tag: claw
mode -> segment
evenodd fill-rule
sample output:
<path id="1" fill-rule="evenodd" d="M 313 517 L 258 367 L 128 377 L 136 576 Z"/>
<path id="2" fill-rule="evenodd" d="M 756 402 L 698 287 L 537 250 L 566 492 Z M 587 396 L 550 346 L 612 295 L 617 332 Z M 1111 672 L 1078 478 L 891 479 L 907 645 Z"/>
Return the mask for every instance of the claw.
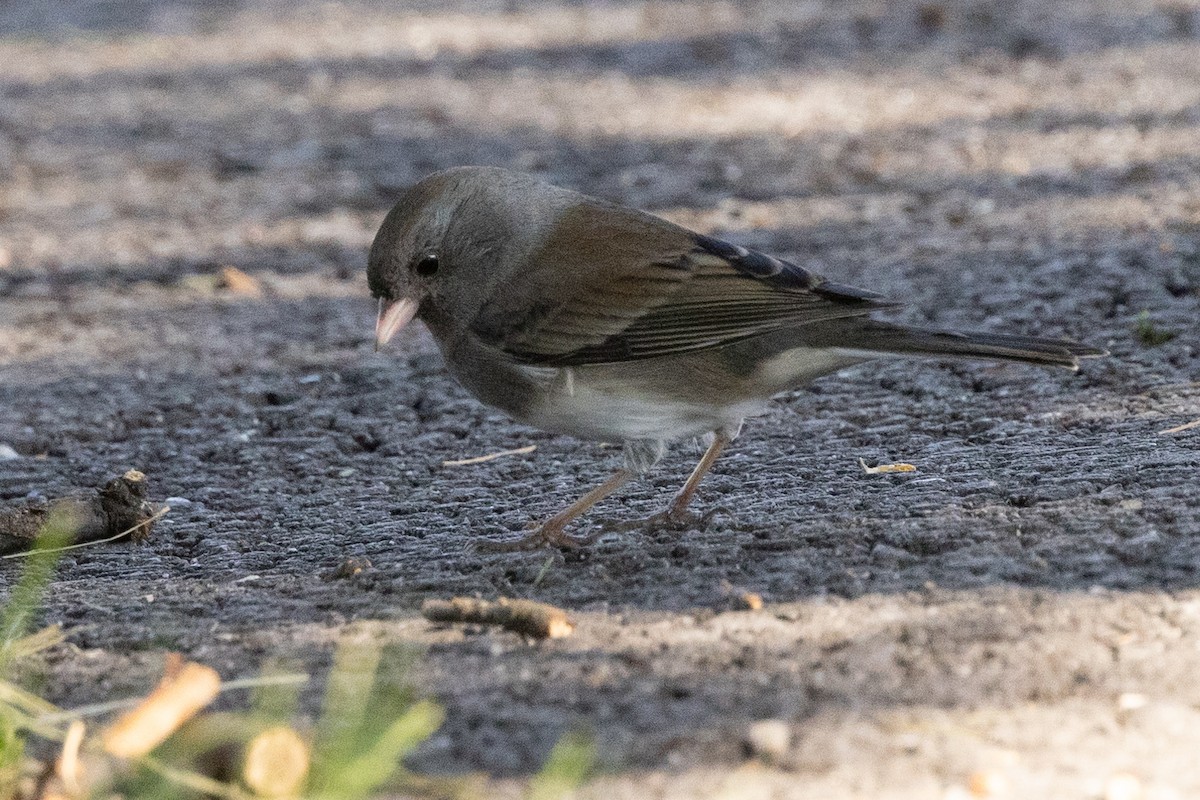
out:
<path id="1" fill-rule="evenodd" d="M 566 550 L 580 549 L 593 543 L 606 531 L 602 530 L 587 536 L 574 536 L 567 534 L 563 528 L 556 526 L 543 525 L 528 535 L 516 540 L 500 542 L 485 541 L 477 543 L 474 549 L 482 553 L 497 553 L 530 551 L 550 547 L 555 547 Z"/>
<path id="2" fill-rule="evenodd" d="M 728 510 L 721 507 L 716 507 L 704 513 L 700 514 L 684 510 L 667 509 L 644 520 L 643 524 L 651 531 L 667 530 L 676 531 L 682 531 L 706 528 L 714 516 Z"/>
<path id="3" fill-rule="evenodd" d="M 726 507 L 715 507 L 702 514 L 697 514 L 693 512 L 668 509 L 646 518 L 634 520 L 600 520 L 603 531 L 622 532 L 637 530 L 644 530 L 650 533 L 666 530 L 679 532 L 695 529 L 704 530 L 716 515 L 730 512 Z"/>

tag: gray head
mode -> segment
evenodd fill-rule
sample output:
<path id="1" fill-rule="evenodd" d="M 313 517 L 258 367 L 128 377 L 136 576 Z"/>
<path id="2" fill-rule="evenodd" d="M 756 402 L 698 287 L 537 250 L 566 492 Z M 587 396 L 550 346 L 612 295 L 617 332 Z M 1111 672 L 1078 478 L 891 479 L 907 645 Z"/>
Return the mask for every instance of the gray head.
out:
<path id="1" fill-rule="evenodd" d="M 381 301 L 376 331 L 377 347 L 381 346 L 415 316 L 447 332 L 468 323 L 477 314 L 493 288 L 540 242 L 562 207 L 569 203 L 573 193 L 543 184 L 527 175 L 486 167 L 458 167 L 429 175 L 408 191 L 386 217 L 369 251 L 368 278 L 372 294 Z"/>

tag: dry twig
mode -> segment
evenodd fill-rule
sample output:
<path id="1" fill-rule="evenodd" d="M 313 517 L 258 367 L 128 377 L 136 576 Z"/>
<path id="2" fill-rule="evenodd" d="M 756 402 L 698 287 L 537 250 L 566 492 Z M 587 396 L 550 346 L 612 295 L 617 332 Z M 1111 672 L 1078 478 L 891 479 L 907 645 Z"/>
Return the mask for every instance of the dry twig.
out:
<path id="1" fill-rule="evenodd" d="M 1200 418 L 1187 423 L 1159 431 L 1159 434 L 1174 434 L 1200 427 Z"/>
<path id="2" fill-rule="evenodd" d="M 524 447 L 492 453 L 486 455 L 463 459 L 455 460 L 447 460 L 442 462 L 443 467 L 472 465 L 491 461 L 500 458 L 515 455 L 521 455 L 531 453 L 536 450 L 537 445 L 529 445 Z"/>

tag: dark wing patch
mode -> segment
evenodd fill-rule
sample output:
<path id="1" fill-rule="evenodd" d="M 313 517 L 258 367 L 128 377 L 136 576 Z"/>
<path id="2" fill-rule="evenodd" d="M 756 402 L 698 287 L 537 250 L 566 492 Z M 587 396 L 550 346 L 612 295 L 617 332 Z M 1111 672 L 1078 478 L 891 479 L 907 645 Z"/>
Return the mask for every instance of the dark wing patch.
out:
<path id="1" fill-rule="evenodd" d="M 885 300 L 882 295 L 869 291 L 831 282 L 793 263 L 753 250 L 710 237 L 698 235 L 695 238 L 698 248 L 720 258 L 747 276 L 758 279 L 767 284 L 785 291 L 812 291 L 838 302 L 878 301 Z"/>

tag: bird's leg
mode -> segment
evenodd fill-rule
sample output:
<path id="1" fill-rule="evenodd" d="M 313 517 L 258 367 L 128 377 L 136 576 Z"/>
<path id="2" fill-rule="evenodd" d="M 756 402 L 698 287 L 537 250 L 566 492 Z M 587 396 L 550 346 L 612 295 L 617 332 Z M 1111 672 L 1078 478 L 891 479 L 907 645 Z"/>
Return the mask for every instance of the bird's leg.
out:
<path id="1" fill-rule="evenodd" d="M 647 522 L 650 527 L 663 527 L 680 528 L 706 520 L 709 514 L 699 517 L 687 511 L 687 507 L 694 496 L 701 481 L 709 471 L 724 449 L 733 438 L 724 431 L 716 431 L 711 443 L 688 478 L 665 510 L 649 518 Z"/>
<path id="2" fill-rule="evenodd" d="M 603 483 L 589 491 L 569 506 L 542 523 L 535 531 L 517 541 L 496 543 L 488 542 L 477 545 L 478 550 L 486 552 L 506 552 L 535 549 L 546 546 L 552 546 L 570 549 L 582 547 L 592 543 L 602 532 L 584 537 L 574 537 L 566 533 L 565 529 L 568 524 L 626 483 L 635 473 L 627 468 L 622 468 Z"/>

